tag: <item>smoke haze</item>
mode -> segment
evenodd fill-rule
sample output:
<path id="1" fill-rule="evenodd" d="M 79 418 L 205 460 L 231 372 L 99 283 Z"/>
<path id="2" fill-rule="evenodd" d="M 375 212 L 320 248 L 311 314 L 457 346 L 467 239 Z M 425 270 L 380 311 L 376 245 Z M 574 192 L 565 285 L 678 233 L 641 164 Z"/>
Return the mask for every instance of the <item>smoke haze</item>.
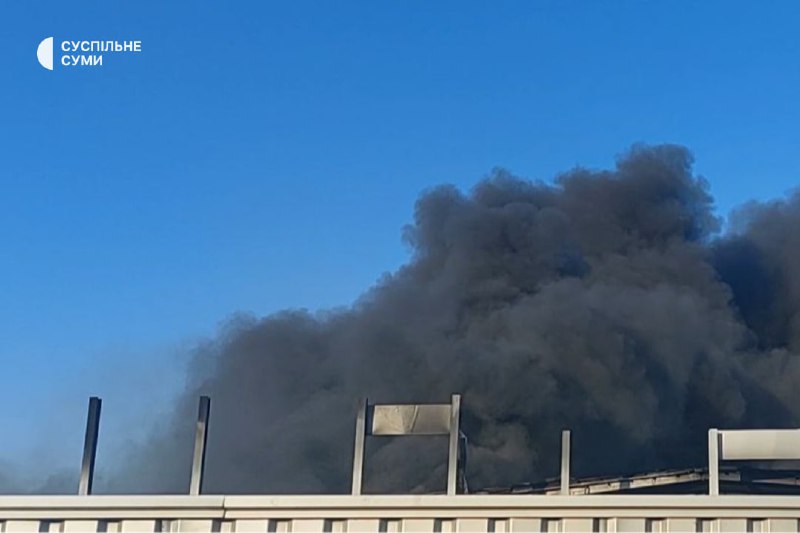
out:
<path id="1" fill-rule="evenodd" d="M 197 349 L 187 388 L 169 420 L 115 472 L 107 472 L 107 489 L 182 493 L 187 490 L 197 398 L 203 393 L 213 397 L 205 490 L 214 493 L 290 493 L 349 492 L 356 401 L 364 395 L 377 402 L 446 402 L 454 391 L 463 394 L 463 427 L 470 444 L 467 476 L 472 488 L 534 481 L 556 474 L 560 429 L 573 429 L 573 475 L 582 476 L 668 467 L 702 466 L 706 459 L 706 432 L 709 427 L 796 427 L 800 408 L 794 400 L 800 365 L 800 194 L 775 202 L 748 204 L 734 213 L 723 235 L 706 182 L 692 172 L 692 156 L 683 146 L 635 146 L 609 171 L 575 169 L 557 177 L 553 183 L 530 182 L 498 169 L 467 194 L 447 185 L 431 189 L 418 198 L 413 221 L 402 233 L 413 253 L 407 265 L 382 279 L 349 308 L 317 314 L 291 310 L 260 319 L 244 316 L 232 319 L 218 337 Z M 446 439 L 370 439 L 365 491 L 440 490 L 445 486 Z"/>

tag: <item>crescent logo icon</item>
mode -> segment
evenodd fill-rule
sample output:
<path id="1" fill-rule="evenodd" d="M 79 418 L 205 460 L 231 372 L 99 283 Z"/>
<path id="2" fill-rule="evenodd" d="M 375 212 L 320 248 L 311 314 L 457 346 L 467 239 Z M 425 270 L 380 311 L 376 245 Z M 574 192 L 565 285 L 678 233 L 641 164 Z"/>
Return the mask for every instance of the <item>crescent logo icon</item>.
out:
<path id="1" fill-rule="evenodd" d="M 53 37 L 48 37 L 40 42 L 37 49 L 37 58 L 42 67 L 48 70 L 53 70 Z"/>

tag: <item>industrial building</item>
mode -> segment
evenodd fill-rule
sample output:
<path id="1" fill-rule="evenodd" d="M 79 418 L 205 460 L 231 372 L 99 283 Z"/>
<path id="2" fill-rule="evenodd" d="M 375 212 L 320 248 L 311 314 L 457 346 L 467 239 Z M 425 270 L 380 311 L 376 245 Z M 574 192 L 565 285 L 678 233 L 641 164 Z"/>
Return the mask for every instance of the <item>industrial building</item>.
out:
<path id="1" fill-rule="evenodd" d="M 729 461 L 800 460 L 800 430 L 709 430 L 708 467 L 604 478 L 574 479 L 570 476 L 570 433 L 563 432 L 560 477 L 546 482 L 493 489 L 469 489 L 463 475 L 465 446 L 459 429 L 460 398 L 455 394 L 449 404 L 419 405 L 373 405 L 364 399 L 357 415 L 351 495 L 213 495 L 201 493 L 210 400 L 202 397 L 198 414 L 191 481 L 187 495 L 94 495 L 91 490 L 100 416 L 100 399 L 91 398 L 78 494 L 58 496 L 0 496 L 0 533 L 29 532 L 141 532 L 410 532 L 620 532 L 706 532 L 775 533 L 800 531 L 800 471 L 733 467 Z M 449 435 L 448 481 L 446 493 L 413 495 L 364 495 L 361 490 L 365 437 L 412 435 Z"/>

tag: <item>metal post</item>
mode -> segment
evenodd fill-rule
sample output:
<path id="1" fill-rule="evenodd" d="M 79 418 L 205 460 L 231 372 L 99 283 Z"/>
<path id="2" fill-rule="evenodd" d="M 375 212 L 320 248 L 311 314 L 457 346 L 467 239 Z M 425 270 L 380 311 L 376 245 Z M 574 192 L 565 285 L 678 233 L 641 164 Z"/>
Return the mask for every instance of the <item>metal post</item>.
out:
<path id="1" fill-rule="evenodd" d="M 570 440 L 571 434 L 570 430 L 563 430 L 561 436 L 561 463 L 560 486 L 560 493 L 563 495 L 570 495 L 570 470 L 571 448 L 571 442 Z"/>
<path id="2" fill-rule="evenodd" d="M 709 495 L 719 495 L 719 429 L 711 428 L 708 433 L 708 453 L 709 465 L 708 469 L 709 475 Z"/>
<path id="3" fill-rule="evenodd" d="M 190 495 L 198 495 L 201 493 L 204 471 L 205 454 L 208 430 L 208 426 L 210 413 L 210 398 L 207 396 L 201 396 L 199 402 L 199 406 L 196 427 L 195 441 L 190 486 Z"/>
<path id="4" fill-rule="evenodd" d="M 469 489 L 466 477 L 466 468 L 468 449 L 468 440 L 463 431 L 459 431 L 458 467 L 458 479 L 457 492 L 463 494 L 469 494 Z"/>
<path id="5" fill-rule="evenodd" d="M 366 397 L 360 400 L 356 421 L 352 481 L 352 495 L 361 495 L 363 477 L 364 451 L 366 431 L 366 424 L 368 400 Z"/>
<path id="6" fill-rule="evenodd" d="M 98 438 L 101 409 L 101 399 L 98 397 L 91 397 L 89 401 L 86 430 L 85 434 L 83 455 L 79 485 L 79 495 L 89 495 L 92 491 L 93 478 Z"/>
<path id="7" fill-rule="evenodd" d="M 461 397 L 457 394 L 452 394 L 451 399 L 450 429 L 449 440 L 448 468 L 447 495 L 455 495 L 457 491 L 458 454 L 460 427 L 460 403 Z"/>

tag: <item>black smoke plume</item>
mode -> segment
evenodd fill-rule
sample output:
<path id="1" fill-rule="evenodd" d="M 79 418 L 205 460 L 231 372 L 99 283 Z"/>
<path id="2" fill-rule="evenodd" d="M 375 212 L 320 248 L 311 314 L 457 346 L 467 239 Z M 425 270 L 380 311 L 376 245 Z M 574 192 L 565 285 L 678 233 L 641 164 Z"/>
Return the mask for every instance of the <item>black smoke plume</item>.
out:
<path id="1" fill-rule="evenodd" d="M 800 368 L 800 195 L 765 204 L 749 204 L 732 215 L 730 228 L 722 233 L 705 180 L 692 174 L 692 155 L 680 146 L 633 147 L 611 171 L 572 170 L 548 183 L 526 181 L 499 169 L 466 194 L 447 185 L 422 194 L 403 237 L 414 252 L 406 265 L 378 282 L 349 308 L 318 314 L 291 310 L 260 319 L 242 317 L 232 320 L 219 337 L 198 349 L 188 386 L 169 424 L 155 433 L 151 442 L 133 454 L 111 488 L 127 480 L 139 491 L 186 492 L 197 398 L 202 393 L 213 398 L 206 492 L 250 493 L 349 492 L 356 399 L 365 395 L 378 402 L 445 402 L 454 391 L 464 395 L 464 428 L 470 439 L 468 478 L 472 488 L 538 480 L 556 473 L 560 429 L 572 428 L 575 476 L 704 464 L 708 427 L 796 427 L 800 408 L 795 395 Z M 369 448 L 366 491 L 439 490 L 444 486 L 445 442 L 413 439 L 375 440 Z"/>

